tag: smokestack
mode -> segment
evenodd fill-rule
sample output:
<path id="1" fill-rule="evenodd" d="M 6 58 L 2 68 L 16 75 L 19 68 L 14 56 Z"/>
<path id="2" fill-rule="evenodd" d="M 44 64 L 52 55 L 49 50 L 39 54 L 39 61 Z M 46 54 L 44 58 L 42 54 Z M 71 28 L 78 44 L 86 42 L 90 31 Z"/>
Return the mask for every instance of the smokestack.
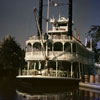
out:
<path id="1" fill-rule="evenodd" d="M 69 16 L 68 29 L 68 36 L 71 36 L 72 38 L 72 0 L 69 0 Z"/>
<path id="2" fill-rule="evenodd" d="M 39 23 L 41 34 L 42 32 L 42 16 L 43 4 L 43 0 L 39 0 Z M 38 31 L 38 35 L 39 37 L 39 33 Z"/>

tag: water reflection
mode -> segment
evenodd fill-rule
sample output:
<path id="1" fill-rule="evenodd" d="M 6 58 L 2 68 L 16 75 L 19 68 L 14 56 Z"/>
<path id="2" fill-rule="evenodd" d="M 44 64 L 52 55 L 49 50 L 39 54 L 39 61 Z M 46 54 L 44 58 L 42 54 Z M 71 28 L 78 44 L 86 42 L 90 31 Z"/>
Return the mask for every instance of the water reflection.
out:
<path id="1" fill-rule="evenodd" d="M 49 88 L 45 87 L 47 88 L 44 87 L 40 88 L 41 87 L 37 88 L 39 87 L 35 88 L 35 86 L 32 90 L 32 87 L 27 87 L 29 88 L 23 87 L 17 87 L 17 86 L 13 80 L 4 80 L 6 81 L 1 81 L 0 84 L 0 100 L 100 100 L 100 90 L 89 89 L 81 87 L 79 89 L 78 87 L 74 88 L 62 88 L 58 87 L 60 88 L 52 87 L 54 88 L 50 87 L 51 88 L 47 87 Z"/>
<path id="2" fill-rule="evenodd" d="M 83 98 L 79 100 L 100 100 L 100 90 L 90 89 L 85 88 L 81 87 L 79 88 L 80 90 L 80 97 Z"/>
<path id="3" fill-rule="evenodd" d="M 75 94 L 78 92 L 76 90 L 76 93 L 74 92 L 69 91 L 67 92 L 51 93 L 42 94 L 38 94 L 32 95 L 25 93 L 24 93 L 17 91 L 18 97 L 19 98 L 23 100 L 80 100 L 78 98 L 78 94 Z"/>
<path id="4" fill-rule="evenodd" d="M 43 92 L 45 91 L 42 92 L 42 91 L 38 93 L 38 92 L 35 91 L 35 92 L 30 91 L 32 92 L 25 92 L 27 93 L 23 92 L 22 92 L 18 90 L 16 92 L 18 96 L 19 99 L 20 97 L 20 100 L 100 100 L 100 91 L 99 90 L 95 90 L 84 88 L 78 88 L 80 89 L 77 88 L 73 89 L 75 88 L 71 89 L 67 88 L 63 90 L 52 91 L 54 90 L 51 91 L 51 89 L 48 93 L 48 91 Z"/>

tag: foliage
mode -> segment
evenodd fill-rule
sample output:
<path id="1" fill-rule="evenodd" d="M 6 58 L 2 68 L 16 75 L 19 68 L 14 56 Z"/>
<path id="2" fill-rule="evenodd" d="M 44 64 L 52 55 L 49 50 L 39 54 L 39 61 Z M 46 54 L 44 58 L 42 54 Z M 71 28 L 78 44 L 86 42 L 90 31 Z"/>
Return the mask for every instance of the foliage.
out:
<path id="1" fill-rule="evenodd" d="M 21 49 L 19 44 L 17 44 L 14 38 L 10 36 L 7 36 L 3 41 L 1 44 L 0 53 L 0 69 L 7 70 L 16 70 L 17 71 L 19 67 L 23 67 L 25 65 L 24 56 L 25 52 L 24 54 L 24 50 Z"/>
<path id="2" fill-rule="evenodd" d="M 92 38 L 93 51 L 95 52 L 95 62 L 97 62 L 97 64 L 100 60 L 100 47 L 98 47 L 98 43 L 100 43 L 100 26 L 98 25 L 92 25 L 87 35 L 88 35 L 89 38 Z M 89 46 L 89 41 L 88 44 Z"/>
<path id="3" fill-rule="evenodd" d="M 97 74 L 96 71 L 95 67 L 93 66 L 95 65 L 92 65 L 88 67 L 88 73 L 89 75 L 93 75 Z"/>

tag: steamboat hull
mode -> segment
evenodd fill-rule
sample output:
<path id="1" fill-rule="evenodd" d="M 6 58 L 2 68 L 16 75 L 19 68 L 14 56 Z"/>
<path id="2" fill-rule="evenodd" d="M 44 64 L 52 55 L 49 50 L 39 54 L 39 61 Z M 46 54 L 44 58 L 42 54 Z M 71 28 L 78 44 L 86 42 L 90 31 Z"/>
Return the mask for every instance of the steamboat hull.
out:
<path id="1" fill-rule="evenodd" d="M 78 87 L 79 83 L 79 79 L 73 78 L 61 77 L 63 78 L 59 77 L 30 77 L 26 76 L 28 77 L 17 77 L 18 84 L 19 86 L 30 87 Z"/>

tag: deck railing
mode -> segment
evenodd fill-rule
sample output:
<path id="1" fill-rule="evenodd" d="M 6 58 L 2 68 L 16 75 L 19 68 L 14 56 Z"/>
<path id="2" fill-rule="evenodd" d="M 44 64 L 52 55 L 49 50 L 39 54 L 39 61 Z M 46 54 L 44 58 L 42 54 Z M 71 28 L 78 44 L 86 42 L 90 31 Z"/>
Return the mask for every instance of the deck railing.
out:
<path id="1" fill-rule="evenodd" d="M 32 70 L 34 69 L 27 70 L 23 69 L 25 70 L 22 70 L 22 75 L 30 75 L 37 76 L 35 75 L 48 76 L 55 77 L 56 75 L 56 70 L 51 70 L 53 71 L 48 70 L 50 71 L 47 70 L 43 71 L 45 70 L 38 71 L 40 70 Z M 67 75 L 67 71 L 63 71 L 59 70 L 57 72 L 57 77 L 66 77 Z"/>
<path id="2" fill-rule="evenodd" d="M 50 38 L 48 39 L 66 39 L 70 40 L 70 36 L 64 35 L 52 35 L 48 37 Z M 29 40 L 37 40 L 41 39 L 37 36 L 33 36 L 29 37 Z M 78 40 L 73 36 L 72 36 L 72 40 Z M 42 36 L 43 39 L 46 37 Z"/>
<path id="3" fill-rule="evenodd" d="M 77 54 L 71 53 L 67 52 L 69 53 L 65 53 L 61 51 L 53 51 L 55 52 L 49 51 L 48 56 L 50 60 L 55 59 L 65 59 L 65 58 L 67 59 L 71 59 L 78 58 Z M 45 56 L 42 51 L 37 51 L 35 52 L 26 52 L 25 55 L 25 59 L 36 59 L 34 60 L 39 59 L 45 60 Z"/>

